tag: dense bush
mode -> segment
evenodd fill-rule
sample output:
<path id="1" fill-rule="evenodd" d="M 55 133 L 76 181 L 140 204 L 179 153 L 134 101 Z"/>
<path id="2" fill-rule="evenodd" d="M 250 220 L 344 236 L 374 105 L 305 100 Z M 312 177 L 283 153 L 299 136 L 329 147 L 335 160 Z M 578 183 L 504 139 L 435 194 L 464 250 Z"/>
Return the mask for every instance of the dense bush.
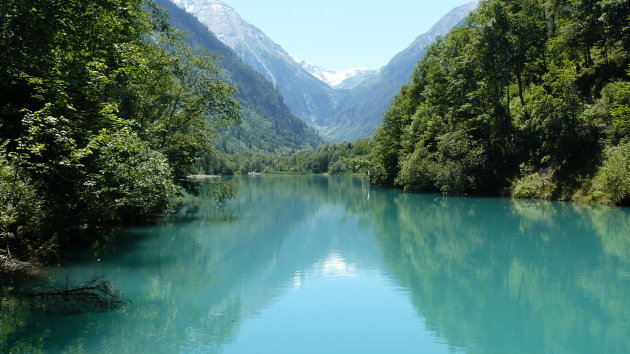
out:
<path id="1" fill-rule="evenodd" d="M 515 180 L 512 185 L 512 196 L 516 198 L 528 198 L 550 200 L 553 198 L 556 187 L 554 183 L 545 178 L 539 173 L 532 173 Z"/>
<path id="2" fill-rule="evenodd" d="M 164 210 L 168 200 L 177 196 L 179 188 L 172 179 L 172 169 L 169 165 L 167 159 L 161 153 L 150 148 L 148 143 L 141 140 L 133 132 L 126 130 L 109 134 L 105 133 L 96 137 L 88 146 L 89 154 L 84 159 L 87 173 L 77 181 L 77 191 L 80 200 L 83 205 L 82 212 L 86 223 L 93 224 L 99 224 L 115 221 L 119 218 L 129 217 Z"/>
<path id="3" fill-rule="evenodd" d="M 622 145 L 610 148 L 605 153 L 605 159 L 602 165 L 598 170 L 592 182 L 590 194 L 590 198 L 595 201 L 613 204 L 630 204 L 630 142 Z"/>

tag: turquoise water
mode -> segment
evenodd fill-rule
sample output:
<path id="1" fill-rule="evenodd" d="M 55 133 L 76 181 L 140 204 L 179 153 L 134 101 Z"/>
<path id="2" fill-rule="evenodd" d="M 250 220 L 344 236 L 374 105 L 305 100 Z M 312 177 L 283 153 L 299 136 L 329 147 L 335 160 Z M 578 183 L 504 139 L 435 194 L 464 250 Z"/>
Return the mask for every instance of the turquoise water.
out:
<path id="1" fill-rule="evenodd" d="M 363 177 L 335 177 L 254 176 L 233 179 L 239 186 L 238 196 L 219 211 L 211 200 L 190 199 L 183 210 L 156 225 L 122 230 L 116 242 L 50 272 L 50 276 L 59 280 L 81 281 L 99 273 L 114 283 L 129 306 L 113 312 L 72 315 L 54 315 L 21 309 L 14 300 L 3 298 L 0 322 L 0 352 L 218 353 L 630 353 L 630 210 L 491 198 L 460 198 L 412 194 L 371 187 Z"/>

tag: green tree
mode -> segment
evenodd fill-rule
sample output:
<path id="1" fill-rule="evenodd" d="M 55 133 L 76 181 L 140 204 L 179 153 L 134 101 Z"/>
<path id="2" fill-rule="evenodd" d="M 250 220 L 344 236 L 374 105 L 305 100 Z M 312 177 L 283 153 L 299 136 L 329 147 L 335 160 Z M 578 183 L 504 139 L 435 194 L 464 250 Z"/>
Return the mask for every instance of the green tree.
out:
<path id="1" fill-rule="evenodd" d="M 466 194 L 472 193 L 501 194 L 511 191 L 521 196 L 569 199 L 591 181 L 602 164 L 619 166 L 619 159 L 613 160 L 605 152 L 628 140 L 628 63 L 630 59 L 627 42 L 629 21 L 627 1 L 557 0 L 491 0 L 482 2 L 461 27 L 455 28 L 444 38 L 428 48 L 426 56 L 419 62 L 410 85 L 403 87 L 373 138 L 371 182 L 418 191 L 439 191 L 443 193 Z M 539 193 L 532 192 L 532 186 L 548 186 Z M 614 203 L 627 203 L 625 198 L 614 198 Z M 621 178 L 619 183 L 630 183 Z"/>
<path id="2" fill-rule="evenodd" d="M 61 244 L 74 243 L 80 235 L 104 225 L 164 210 L 169 199 L 176 196 L 181 186 L 186 186 L 185 176 L 198 170 L 200 162 L 211 153 L 215 128 L 238 122 L 238 105 L 233 96 L 236 90 L 221 79 L 221 71 L 214 56 L 205 53 L 199 55 L 183 44 L 180 36 L 168 25 L 163 11 L 147 0 L 97 0 L 93 1 L 7 0 L 0 4 L 0 108 L 0 141 L 6 141 L 3 157 L 25 185 L 25 196 L 35 193 L 45 213 L 47 232 L 60 235 Z M 23 233 L 12 227 L 12 235 L 23 243 L 37 245 L 43 230 Z"/>

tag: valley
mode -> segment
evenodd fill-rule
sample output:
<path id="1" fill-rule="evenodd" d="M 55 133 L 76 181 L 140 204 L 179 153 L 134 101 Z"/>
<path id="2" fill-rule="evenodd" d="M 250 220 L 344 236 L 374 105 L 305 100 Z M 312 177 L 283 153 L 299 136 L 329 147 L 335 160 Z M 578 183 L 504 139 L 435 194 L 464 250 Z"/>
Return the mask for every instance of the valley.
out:
<path id="1" fill-rule="evenodd" d="M 179 7 L 195 17 L 202 24 L 206 26 L 245 63 L 267 79 L 281 94 L 290 110 L 305 122 L 318 130 L 326 140 L 335 142 L 352 141 L 371 136 L 382 120 L 383 115 L 391 104 L 395 95 L 405 83 L 409 83 L 415 66 L 425 53 L 425 47 L 447 33 L 453 27 L 462 23 L 464 19 L 476 6 L 476 1 L 455 8 L 438 21 L 427 33 L 419 35 L 413 43 L 392 58 L 388 64 L 377 70 L 353 69 L 341 73 L 330 72 L 304 60 L 294 58 L 259 29 L 242 18 L 234 9 L 218 0 L 171 0 Z"/>
<path id="2" fill-rule="evenodd" d="M 473 3 L 413 1 L 366 6 L 362 1 L 302 3 L 280 0 L 253 3 L 259 20 L 298 20 L 282 30 L 303 26 L 330 34 L 321 46 L 297 33 L 288 33 L 313 51 L 292 54 L 232 8 L 219 0 L 2 0 L 0 8 L 0 352 L 145 353 L 567 353 L 627 353 L 630 294 L 630 5 L 627 0 L 482 0 Z M 381 68 L 325 62 L 341 50 L 328 45 L 346 33 L 369 40 L 371 52 L 344 51 L 343 59 L 384 61 Z M 384 17 L 393 29 L 430 20 L 413 42 L 401 32 L 382 33 Z M 395 37 L 402 40 L 389 59 L 377 52 Z M 368 26 L 354 32 L 363 16 L 372 14 Z M 351 46 L 346 36 L 338 42 Z"/>

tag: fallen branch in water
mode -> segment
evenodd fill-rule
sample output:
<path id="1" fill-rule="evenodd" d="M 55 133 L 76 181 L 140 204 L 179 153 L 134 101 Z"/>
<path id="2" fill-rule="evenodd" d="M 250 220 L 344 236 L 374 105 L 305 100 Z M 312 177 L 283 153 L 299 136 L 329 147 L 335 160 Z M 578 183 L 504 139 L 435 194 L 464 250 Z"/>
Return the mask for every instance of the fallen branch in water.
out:
<path id="1" fill-rule="evenodd" d="M 66 287 L 62 289 L 54 289 L 41 292 L 25 293 L 19 294 L 28 297 L 33 298 L 32 308 L 42 310 L 49 312 L 67 314 L 73 313 L 94 312 L 103 312 L 117 309 L 126 305 L 120 298 L 115 288 L 109 282 L 102 278 L 98 277 L 82 283 L 77 286 L 69 287 L 66 283 Z"/>

